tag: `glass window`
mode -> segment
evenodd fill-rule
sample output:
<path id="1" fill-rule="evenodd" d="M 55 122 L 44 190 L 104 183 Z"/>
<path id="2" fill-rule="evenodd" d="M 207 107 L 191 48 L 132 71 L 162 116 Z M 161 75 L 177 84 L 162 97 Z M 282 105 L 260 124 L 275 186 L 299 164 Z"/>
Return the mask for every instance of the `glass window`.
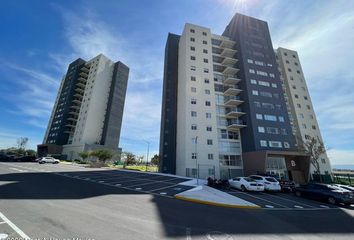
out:
<path id="1" fill-rule="evenodd" d="M 193 117 L 197 117 L 197 112 L 195 111 L 191 111 L 191 116 Z"/>
<path id="2" fill-rule="evenodd" d="M 262 114 L 256 114 L 256 119 L 263 120 L 263 118 Z"/>
<path id="3" fill-rule="evenodd" d="M 192 130 L 197 130 L 197 125 L 196 124 L 192 124 L 191 127 Z"/>
<path id="4" fill-rule="evenodd" d="M 191 43 L 192 42 L 195 42 L 195 38 L 190 38 Z"/>
<path id="5" fill-rule="evenodd" d="M 191 51 L 195 51 L 195 47 L 193 46 L 191 46 L 190 49 Z"/>
<path id="6" fill-rule="evenodd" d="M 205 94 L 210 95 L 210 90 L 206 89 L 205 92 Z"/>
<path id="7" fill-rule="evenodd" d="M 265 128 L 264 127 L 258 126 L 258 132 L 261 133 L 265 133 Z"/>
<path id="8" fill-rule="evenodd" d="M 191 76 L 191 81 L 196 81 L 196 77 L 195 76 Z"/>
<path id="9" fill-rule="evenodd" d="M 252 79 L 250 80 L 251 84 L 257 84 L 257 81 L 254 79 Z"/>
<path id="10" fill-rule="evenodd" d="M 213 145 L 213 143 L 212 139 L 207 139 L 207 145 Z"/>
<path id="11" fill-rule="evenodd" d="M 196 92 L 196 88 L 195 87 L 191 87 L 191 92 Z"/>
<path id="12" fill-rule="evenodd" d="M 191 99 L 191 104 L 194 104 L 195 105 L 197 100 L 195 99 Z"/>
<path id="13" fill-rule="evenodd" d="M 206 131 L 212 131 L 212 126 L 207 126 L 206 129 Z"/>
<path id="14" fill-rule="evenodd" d="M 206 113 L 206 118 L 211 118 L 211 113 Z"/>
<path id="15" fill-rule="evenodd" d="M 263 147 L 267 147 L 268 145 L 267 146 L 267 141 L 264 140 L 260 140 L 260 145 Z"/>
<path id="16" fill-rule="evenodd" d="M 270 121 L 277 121 L 277 120 L 276 116 L 272 115 L 270 115 L 264 114 L 264 119 Z"/>
<path id="17" fill-rule="evenodd" d="M 258 91 L 256 90 L 252 90 L 252 94 L 255 95 L 259 96 L 258 95 Z"/>
<path id="18" fill-rule="evenodd" d="M 284 117 L 282 116 L 278 116 L 279 122 L 284 122 Z"/>
<path id="19" fill-rule="evenodd" d="M 282 143 L 279 141 L 269 141 L 269 145 L 270 147 L 281 148 L 282 147 Z"/>
<path id="20" fill-rule="evenodd" d="M 249 69 L 249 73 L 253 73 L 254 75 L 255 71 L 254 69 L 253 69 Z"/>
<path id="21" fill-rule="evenodd" d="M 208 160 L 213 160 L 213 154 L 209 153 L 208 156 Z"/>

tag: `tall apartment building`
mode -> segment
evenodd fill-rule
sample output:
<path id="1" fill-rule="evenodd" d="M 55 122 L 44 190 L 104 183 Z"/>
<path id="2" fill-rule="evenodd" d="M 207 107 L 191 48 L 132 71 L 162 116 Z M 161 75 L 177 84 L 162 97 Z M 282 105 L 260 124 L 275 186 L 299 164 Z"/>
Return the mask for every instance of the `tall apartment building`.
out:
<path id="1" fill-rule="evenodd" d="M 307 181 L 310 164 L 309 156 L 299 150 L 292 129 L 292 125 L 280 75 L 267 24 L 266 22 L 236 13 L 222 35 L 212 34 L 209 28 L 189 24 L 185 25 L 182 35 L 169 34 L 165 51 L 165 62 L 160 147 L 161 162 L 159 171 L 186 176 L 197 176 L 204 178 L 211 176 L 218 178 L 230 178 L 236 176 L 260 173 L 272 174 L 302 182 Z"/>
<path id="2" fill-rule="evenodd" d="M 129 70 L 129 68 L 121 62 L 114 62 L 101 54 L 88 61 L 79 58 L 70 64 L 66 73 L 61 82 L 57 96 L 43 141 L 43 144 L 38 145 L 38 154 L 42 156 L 51 155 L 62 155 L 68 159 L 79 159 L 78 153 L 103 148 L 118 151 L 119 140 L 124 106 Z"/>
<path id="3" fill-rule="evenodd" d="M 285 94 L 288 105 L 289 114 L 291 121 L 296 143 L 300 147 L 312 138 L 318 139 L 323 142 L 322 138 L 308 89 L 301 65 L 299 57 L 296 51 L 283 48 L 279 48 L 275 51 Z M 331 165 L 326 153 L 325 153 L 320 156 L 319 162 L 320 166 L 320 174 L 327 175 L 331 172 Z M 314 174 L 315 170 L 311 164 L 311 172 Z"/>

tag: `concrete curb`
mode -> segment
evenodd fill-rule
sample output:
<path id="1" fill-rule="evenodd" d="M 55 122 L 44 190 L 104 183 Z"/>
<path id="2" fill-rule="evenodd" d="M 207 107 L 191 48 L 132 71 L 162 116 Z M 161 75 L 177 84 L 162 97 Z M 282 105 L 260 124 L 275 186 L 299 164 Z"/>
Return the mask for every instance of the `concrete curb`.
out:
<path id="1" fill-rule="evenodd" d="M 198 203 L 202 204 L 215 206 L 222 207 L 234 208 L 245 209 L 261 209 L 261 207 L 259 206 L 255 206 L 239 205 L 229 204 L 217 203 L 209 201 L 207 201 L 191 198 L 181 196 L 177 195 L 173 196 L 177 199 L 191 202 Z"/>

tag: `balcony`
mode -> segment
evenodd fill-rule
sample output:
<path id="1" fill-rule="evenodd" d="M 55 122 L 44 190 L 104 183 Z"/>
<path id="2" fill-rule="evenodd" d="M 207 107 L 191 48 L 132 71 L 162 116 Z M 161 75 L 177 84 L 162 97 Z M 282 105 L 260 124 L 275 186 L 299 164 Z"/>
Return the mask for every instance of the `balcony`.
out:
<path id="1" fill-rule="evenodd" d="M 75 128 L 75 124 L 73 123 L 68 123 L 65 125 L 66 127 Z"/>
<path id="2" fill-rule="evenodd" d="M 238 59 L 227 57 L 225 57 L 221 63 L 223 65 L 228 66 L 232 66 L 239 61 L 238 60 Z"/>
<path id="3" fill-rule="evenodd" d="M 80 108 L 80 106 L 78 105 L 71 105 L 70 108 L 79 110 Z"/>
<path id="4" fill-rule="evenodd" d="M 242 90 L 237 87 L 239 86 L 235 85 L 230 87 L 229 86 L 225 87 L 224 88 L 224 95 L 227 96 L 235 96 L 242 92 Z"/>
<path id="5" fill-rule="evenodd" d="M 79 99 L 73 99 L 72 102 L 77 104 L 81 104 L 81 100 Z"/>
<path id="6" fill-rule="evenodd" d="M 241 80 L 237 78 L 235 77 L 237 76 L 235 76 L 229 75 L 231 76 L 226 76 L 223 81 L 224 84 L 228 84 L 233 85 L 239 83 Z"/>
<path id="7" fill-rule="evenodd" d="M 67 120 L 74 122 L 77 122 L 77 119 L 72 117 L 68 117 Z"/>
<path id="8" fill-rule="evenodd" d="M 88 74 L 84 72 L 80 72 L 79 76 L 81 76 L 85 78 L 89 77 L 88 76 Z"/>
<path id="9" fill-rule="evenodd" d="M 242 121 L 238 119 L 229 119 L 231 120 L 227 120 L 227 129 L 230 130 L 237 130 L 241 128 L 246 127 L 246 126 L 245 122 Z"/>
<path id="10" fill-rule="evenodd" d="M 223 50 L 220 55 L 224 57 L 228 57 L 233 58 L 233 57 L 237 51 L 232 49 L 226 48 L 224 49 Z"/>
<path id="11" fill-rule="evenodd" d="M 243 102 L 239 96 L 228 96 L 230 97 L 225 97 L 224 101 L 224 105 L 227 107 L 235 107 L 243 103 Z"/>
<path id="12" fill-rule="evenodd" d="M 235 67 L 227 66 L 226 66 L 222 73 L 225 75 L 234 75 L 240 70 L 236 68 Z"/>
<path id="13" fill-rule="evenodd" d="M 87 81 L 87 79 L 82 77 L 79 77 L 78 80 L 80 82 L 86 83 Z"/>
<path id="14" fill-rule="evenodd" d="M 229 39 L 225 38 L 223 38 L 221 43 L 220 46 L 220 47 L 225 48 L 230 48 L 230 49 L 234 48 L 235 44 L 235 42 Z"/>
<path id="15" fill-rule="evenodd" d="M 82 99 L 83 97 L 83 95 L 78 93 L 75 93 L 73 96 L 77 98 Z"/>
<path id="16" fill-rule="evenodd" d="M 79 114 L 79 112 L 78 111 L 74 111 L 72 110 L 68 113 L 75 116 L 78 116 Z"/>
<path id="17" fill-rule="evenodd" d="M 84 93 L 84 89 L 78 86 L 75 88 L 76 93 L 77 92 L 80 93 Z"/>
<path id="18" fill-rule="evenodd" d="M 235 107 L 237 108 L 232 108 L 226 109 L 226 110 L 225 114 L 226 118 L 236 118 L 241 116 L 245 114 L 244 111 L 243 113 L 241 108 L 239 108 Z"/>
<path id="19" fill-rule="evenodd" d="M 89 73 L 89 67 L 88 69 L 85 65 L 82 69 L 81 67 L 81 71 L 86 72 L 84 73 Z"/>
<path id="20" fill-rule="evenodd" d="M 77 86 L 84 88 L 85 88 L 86 85 L 81 82 L 76 83 L 76 87 Z"/>

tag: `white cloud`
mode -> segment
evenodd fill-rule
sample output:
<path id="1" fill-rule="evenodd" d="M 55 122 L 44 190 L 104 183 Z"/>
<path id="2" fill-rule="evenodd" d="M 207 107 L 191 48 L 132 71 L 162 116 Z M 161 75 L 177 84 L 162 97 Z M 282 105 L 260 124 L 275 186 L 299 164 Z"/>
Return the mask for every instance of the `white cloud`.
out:
<path id="1" fill-rule="evenodd" d="M 331 161 L 331 164 L 334 165 L 345 165 L 349 164 L 354 165 L 354 150 L 346 150 L 332 149 L 327 152 L 327 153 Z"/>

